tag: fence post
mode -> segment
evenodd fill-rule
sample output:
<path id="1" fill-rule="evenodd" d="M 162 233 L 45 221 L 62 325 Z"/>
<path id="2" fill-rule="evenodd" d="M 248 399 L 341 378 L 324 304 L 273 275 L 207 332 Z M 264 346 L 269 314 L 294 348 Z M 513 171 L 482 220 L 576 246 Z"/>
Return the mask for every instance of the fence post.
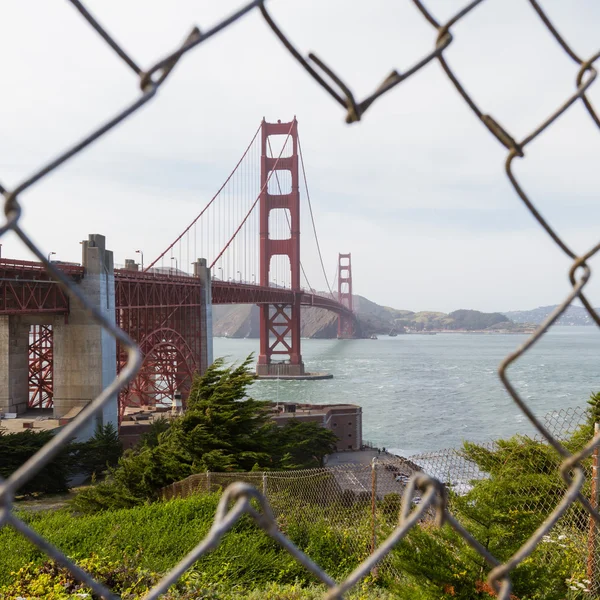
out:
<path id="1" fill-rule="evenodd" d="M 207 481 L 207 492 L 210 493 L 211 491 L 211 474 L 209 470 L 206 471 Z"/>
<path id="2" fill-rule="evenodd" d="M 594 519 L 590 515 L 589 524 L 588 546 L 587 577 L 590 582 L 588 586 L 592 594 L 596 594 L 598 589 L 596 559 L 598 527 Z M 593 450 L 592 461 L 592 471 L 590 500 L 592 507 L 597 509 L 599 504 L 599 495 L 600 487 L 598 483 L 599 475 L 599 449 L 597 445 Z M 598 434 L 600 427 L 599 423 L 594 423 L 594 436 Z"/>
<path id="3" fill-rule="evenodd" d="M 372 524 L 371 554 L 375 553 L 376 545 L 376 510 L 377 488 L 377 458 L 373 457 L 371 464 L 372 474 L 372 487 L 371 502 Z M 377 565 L 372 570 L 373 577 L 377 577 L 378 571 Z"/>
<path id="4" fill-rule="evenodd" d="M 263 472 L 262 475 L 262 493 L 265 498 L 267 498 L 267 476 L 266 472 Z"/>

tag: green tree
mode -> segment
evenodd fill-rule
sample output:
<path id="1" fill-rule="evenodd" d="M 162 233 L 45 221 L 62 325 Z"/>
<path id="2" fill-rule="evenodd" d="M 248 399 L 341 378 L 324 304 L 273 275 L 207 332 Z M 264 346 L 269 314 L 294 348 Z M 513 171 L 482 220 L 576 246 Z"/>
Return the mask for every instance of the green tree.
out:
<path id="1" fill-rule="evenodd" d="M 85 442 L 72 445 L 75 452 L 73 459 L 74 469 L 82 473 L 100 475 L 107 471 L 108 468 L 116 466 L 123 452 L 123 447 L 119 437 L 117 428 L 110 422 L 105 425 L 97 424 L 94 436 Z"/>
<path id="2" fill-rule="evenodd" d="M 594 423 L 600 423 L 600 392 L 596 392 L 591 395 L 588 401 L 588 414 L 589 416 L 588 421 L 588 425 L 591 425 L 593 429 Z"/>
<path id="3" fill-rule="evenodd" d="M 256 464 L 263 467 L 272 466 L 269 443 L 273 426 L 269 411 L 270 403 L 257 401 L 247 396 L 247 388 L 256 378 L 249 368 L 252 360 L 251 355 L 237 367 L 225 367 L 223 359 L 216 360 L 201 377 L 196 377 L 192 386 L 187 403 L 187 409 L 183 416 L 175 421 L 165 436 L 170 445 L 174 445 L 182 453 L 188 456 L 195 468 L 201 471 L 249 471 Z"/>
<path id="4" fill-rule="evenodd" d="M 98 426 L 93 437 L 85 442 L 71 442 L 47 465 L 19 489 L 22 494 L 43 493 L 56 493 L 68 490 L 73 475 L 82 475 L 101 474 L 108 468 L 117 464 L 122 452 L 122 447 L 116 428 L 110 423 L 104 426 Z M 26 430 L 22 432 L 7 433 L 0 428 L 0 476 L 6 478 L 34 454 L 52 440 L 55 432 L 50 430 Z"/>
<path id="5" fill-rule="evenodd" d="M 239 471 L 262 470 L 292 466 L 296 461 L 320 461 L 324 449 L 331 440 L 329 436 L 322 437 L 320 430 L 312 445 L 298 438 L 299 449 L 293 449 L 289 440 L 285 440 L 285 449 L 279 448 L 284 441 L 270 417 L 269 403 L 257 401 L 247 396 L 247 389 L 255 377 L 249 368 L 252 359 L 251 355 L 239 366 L 226 366 L 220 358 L 201 375 L 194 378 L 184 414 L 173 420 L 169 426 L 163 423 L 155 427 L 138 448 L 125 452 L 115 468 L 111 469 L 109 480 L 80 493 L 75 500 L 75 506 L 84 511 L 130 506 L 156 498 L 160 489 L 173 482 L 178 481 L 192 474 L 207 471 Z M 304 429 L 306 434 L 314 435 L 314 430 Z"/>
<path id="6" fill-rule="evenodd" d="M 12 433 L 7 433 L 0 428 L 0 477 L 7 478 L 40 449 L 52 440 L 54 432 L 47 430 L 38 431 L 30 430 Z M 57 456 L 19 489 L 18 493 L 22 494 L 43 493 L 56 493 L 66 491 L 69 486 L 68 482 L 74 471 L 74 464 L 73 460 L 74 446 L 69 444 L 65 449 L 60 452 Z"/>
<path id="7" fill-rule="evenodd" d="M 145 447 L 154 447 L 158 446 L 160 440 L 160 436 L 169 429 L 171 424 L 170 420 L 162 416 L 160 418 L 153 420 L 150 424 L 149 430 L 141 436 L 140 446 Z"/>
<path id="8" fill-rule="evenodd" d="M 501 561 L 505 561 L 521 547 L 559 502 L 568 488 L 560 475 L 561 457 L 549 444 L 523 436 L 516 436 L 510 439 L 497 441 L 493 447 L 465 442 L 461 454 L 477 466 L 487 477 L 472 481 L 472 490 L 461 496 L 450 493 L 450 510 L 479 542 Z M 493 592 L 485 582 L 490 566 L 449 527 L 440 529 L 424 524 L 413 529 L 393 554 L 393 560 L 421 590 L 429 590 L 427 598 L 488 598 Z M 583 577 L 585 572 L 586 540 L 589 517 L 579 503 L 574 503 L 563 518 L 529 558 L 517 567 L 511 575 L 514 596 L 522 600 L 563 600 L 569 592 L 566 580 L 574 576 Z M 592 437 L 594 420 L 598 418 L 600 394 L 591 396 L 587 422 L 580 427 L 563 444 L 572 452 L 578 451 Z M 589 484 L 583 488 L 584 495 L 589 495 Z"/>
<path id="9" fill-rule="evenodd" d="M 335 451 L 337 437 L 333 432 L 322 427 L 316 422 L 304 422 L 292 419 L 276 431 L 273 447 L 278 448 L 277 465 L 284 469 L 303 469 L 323 467 L 324 457 Z"/>

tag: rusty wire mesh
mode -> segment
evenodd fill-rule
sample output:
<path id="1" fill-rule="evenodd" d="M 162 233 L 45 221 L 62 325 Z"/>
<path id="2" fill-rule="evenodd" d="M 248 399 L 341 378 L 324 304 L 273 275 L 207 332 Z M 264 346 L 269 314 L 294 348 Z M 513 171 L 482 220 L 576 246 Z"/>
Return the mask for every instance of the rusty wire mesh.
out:
<path id="1" fill-rule="evenodd" d="M 410 477 L 421 472 L 442 482 L 448 491 L 448 506 L 451 511 L 467 500 L 475 482 L 489 477 L 490 473 L 483 470 L 458 447 L 403 458 L 385 453 L 377 456 L 372 465 L 348 464 L 309 470 L 273 472 L 225 473 L 208 472 L 194 475 L 165 487 L 162 491 L 163 499 L 185 498 L 195 494 L 221 492 L 236 480 L 251 485 L 267 499 L 279 527 L 282 531 L 298 533 L 298 529 L 322 526 L 351 555 L 366 558 L 388 537 L 397 525 L 398 511 Z M 555 508 L 557 489 L 562 495 L 568 487 L 559 478 L 560 458 L 551 452 L 543 439 L 522 436 L 522 448 L 528 441 L 539 451 L 537 459 L 528 464 L 520 458 L 524 477 L 515 481 L 509 490 L 514 498 L 513 506 L 542 524 Z M 590 517 L 580 505 L 576 504 L 567 510 L 556 528 L 542 538 L 540 545 L 535 551 L 543 556 L 543 562 L 570 560 L 580 572 L 597 572 L 598 551 L 590 552 L 590 542 L 596 545 L 598 530 L 590 528 Z M 559 440 L 567 440 L 586 423 L 588 415 L 584 408 L 570 408 L 545 415 L 544 422 Z M 491 470 L 500 469 L 505 458 L 497 441 L 476 444 L 479 449 L 489 452 L 495 464 Z M 387 574 L 396 580 L 402 580 L 403 573 L 392 557 L 385 557 L 378 566 L 380 574 Z M 434 511 L 426 511 L 422 516 L 422 526 L 428 526 L 435 518 Z M 417 492 L 410 500 L 414 507 L 421 503 L 421 494 Z M 591 465 L 587 461 L 583 467 L 588 478 L 591 474 Z M 589 497 L 591 492 L 588 484 L 583 491 Z M 591 585 L 589 580 L 582 578 L 582 585 Z M 548 477 L 548 473 L 556 473 L 555 479 Z M 535 459 L 535 452 L 526 456 Z M 353 568 L 348 564 L 348 575 Z M 511 446 L 508 452 L 516 452 Z"/>
<path id="2" fill-rule="evenodd" d="M 449 524 L 491 567 L 487 580 L 504 600 L 510 597 L 512 571 L 551 535 L 556 522 L 576 503 L 598 523 L 600 516 L 582 491 L 586 475 L 581 463 L 591 455 L 600 435 L 593 437 L 581 451 L 571 455 L 554 432 L 537 418 L 508 377 L 508 367 L 537 342 L 575 299 L 579 299 L 595 323 L 600 326 L 600 319 L 585 296 L 584 288 L 591 274 L 587 261 L 600 250 L 600 243 L 578 256 L 547 222 L 512 170 L 516 158 L 524 158 L 527 146 L 576 103 L 582 103 L 596 126 L 600 127 L 600 120 L 585 93 L 598 75 L 594 65 L 600 52 L 583 58 L 566 42 L 536 0 L 528 0 L 540 19 L 540 25 L 546 28 L 574 64 L 574 86 L 560 106 L 541 123 L 533 126 L 529 134 L 521 138 L 507 130 L 476 103 L 445 59 L 444 52 L 453 42 L 452 28 L 468 14 L 487 0 L 473 0 L 444 23 L 437 22 L 421 0 L 411 0 L 426 20 L 438 33 L 434 48 L 407 71 L 390 73 L 373 93 L 361 100 L 356 99 L 350 87 L 316 53 L 304 58 L 280 29 L 268 11 L 264 0 L 254 0 L 204 33 L 194 26 L 182 45 L 144 70 L 93 17 L 79 0 L 70 0 L 73 6 L 127 65 L 139 81 L 141 94 L 124 110 L 32 174 L 13 189 L 0 186 L 4 199 L 5 223 L 0 226 L 0 236 L 12 230 L 71 296 L 89 310 L 90 316 L 127 349 L 128 361 L 118 377 L 83 411 L 45 447 L 0 484 L 0 526 L 11 525 L 50 556 L 64 565 L 99 596 L 109 598 L 111 593 L 15 516 L 11 509 L 12 498 L 17 490 L 55 456 L 95 413 L 133 377 L 140 363 L 139 353 L 131 339 L 93 308 L 75 285 L 48 260 L 20 224 L 21 209 L 19 195 L 126 119 L 154 97 L 178 61 L 186 54 L 252 11 L 259 11 L 286 49 L 318 84 L 345 110 L 347 123 L 358 121 L 380 96 L 388 93 L 433 60 L 437 60 L 451 82 L 477 118 L 507 150 L 505 169 L 513 188 L 530 213 L 572 263 L 569 273 L 572 290 L 558 307 L 526 342 L 503 360 L 499 368 L 500 379 L 513 400 L 561 459 L 560 473 L 565 483 L 565 492 L 529 540 L 506 562 L 502 563 L 480 544 L 451 514 L 444 485 L 422 472 L 416 472 L 407 484 L 397 527 L 385 542 L 341 583 L 335 581 L 295 547 L 277 528 L 273 514 L 264 497 L 248 484 L 234 483 L 225 491 L 210 534 L 146 596 L 156 598 L 202 555 L 212 549 L 243 513 L 249 513 L 264 530 L 290 552 L 329 588 L 327 598 L 338 598 L 368 573 L 428 511 L 435 511 L 437 525 Z M 421 500 L 413 510 L 411 497 L 419 487 Z M 250 503 L 253 498 L 261 509 Z"/>

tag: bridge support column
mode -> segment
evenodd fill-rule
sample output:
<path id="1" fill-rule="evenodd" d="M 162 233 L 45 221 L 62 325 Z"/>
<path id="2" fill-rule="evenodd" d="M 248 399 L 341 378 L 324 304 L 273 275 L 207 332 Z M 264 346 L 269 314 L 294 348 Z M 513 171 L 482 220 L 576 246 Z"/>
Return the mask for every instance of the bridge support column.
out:
<path id="1" fill-rule="evenodd" d="M 202 286 L 202 307 L 200 316 L 201 324 L 200 367 L 200 373 L 204 373 L 207 367 L 213 363 L 213 328 L 212 303 L 211 272 L 206 259 L 200 257 L 194 264 L 194 275 L 200 279 Z"/>
<path id="2" fill-rule="evenodd" d="M 22 414 L 27 410 L 29 395 L 29 338 L 30 326 L 28 322 L 24 322 L 22 317 L 3 314 L 0 318 L 0 413 L 13 413 Z"/>
<path id="3" fill-rule="evenodd" d="M 260 286 L 270 286 L 270 269 L 272 256 L 288 256 L 291 273 L 291 288 L 295 292 L 293 302 L 289 304 L 260 305 L 260 350 L 257 367 L 257 376 L 274 377 L 281 375 L 300 377 L 305 375 L 301 352 L 300 335 L 300 213 L 298 155 L 298 132 L 296 119 L 289 123 L 268 123 L 263 119 L 262 126 L 261 165 L 260 226 Z M 280 209 L 287 210 L 290 226 L 290 237 L 286 239 L 275 239 L 270 236 L 269 225 L 270 211 Z M 272 135 L 290 136 L 292 150 L 291 155 L 279 158 L 267 156 L 268 138 Z M 289 193 L 269 194 L 269 180 L 273 174 L 273 181 L 277 181 L 277 171 L 290 171 L 291 188 Z"/>
<path id="4" fill-rule="evenodd" d="M 71 304 L 68 321 L 61 317 L 54 320 L 54 418 L 63 417 L 73 409 L 83 407 L 91 402 L 116 376 L 116 340 L 98 324 L 92 320 L 87 311 L 74 300 Z M 110 320 L 115 323 L 115 291 L 113 257 L 112 251 L 106 250 L 104 236 L 92 233 L 87 241 L 83 242 L 83 256 L 84 276 L 80 285 L 88 300 Z M 118 401 L 116 395 L 106 405 L 96 421 L 102 424 L 113 423 L 116 428 L 118 421 Z M 96 423 L 91 423 L 89 433 L 93 432 Z"/>
<path id="5" fill-rule="evenodd" d="M 338 256 L 338 302 L 348 308 L 351 313 L 353 310 L 352 272 L 351 261 L 351 254 L 342 254 L 341 252 Z M 338 339 L 352 339 L 355 335 L 355 321 L 347 315 L 341 314 L 338 317 Z"/>

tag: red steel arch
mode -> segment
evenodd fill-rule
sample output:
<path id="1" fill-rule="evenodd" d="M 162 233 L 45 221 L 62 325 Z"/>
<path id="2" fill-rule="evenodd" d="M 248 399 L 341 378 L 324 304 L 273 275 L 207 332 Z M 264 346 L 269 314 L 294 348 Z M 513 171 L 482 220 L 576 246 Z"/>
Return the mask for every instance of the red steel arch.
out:
<path id="1" fill-rule="evenodd" d="M 184 336 L 179 332 L 170 328 L 162 328 L 152 332 L 138 343 L 143 357 L 143 362 L 134 380 L 120 392 L 120 409 L 122 415 L 126 406 L 150 406 L 165 400 L 171 401 L 177 392 L 186 398 L 191 386 L 193 375 L 199 368 L 198 358 Z"/>
<path id="2" fill-rule="evenodd" d="M 202 283 L 198 278 L 166 274 L 141 272 L 133 270 L 120 269 L 115 271 L 115 311 L 117 324 L 138 343 L 143 357 L 143 363 L 135 379 L 120 394 L 120 413 L 124 412 L 126 406 L 137 406 L 152 405 L 165 399 L 172 400 L 176 392 L 180 393 L 183 399 L 187 398 L 193 375 L 197 371 L 201 371 L 207 366 L 202 364 Z M 118 370 L 127 362 L 124 348 L 118 347 Z"/>

